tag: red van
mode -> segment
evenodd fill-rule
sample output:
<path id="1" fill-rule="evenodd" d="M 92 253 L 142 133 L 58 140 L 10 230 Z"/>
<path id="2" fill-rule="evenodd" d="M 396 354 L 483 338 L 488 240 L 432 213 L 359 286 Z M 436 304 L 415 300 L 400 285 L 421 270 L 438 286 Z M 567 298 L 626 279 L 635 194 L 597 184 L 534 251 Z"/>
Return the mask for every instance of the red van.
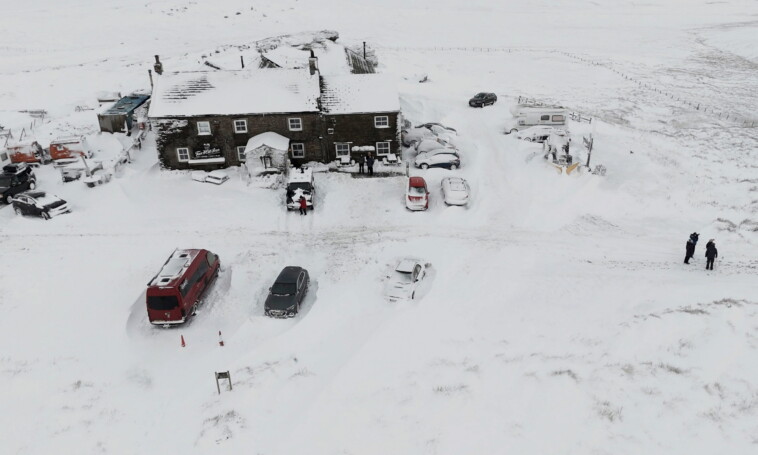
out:
<path id="1" fill-rule="evenodd" d="M 164 264 L 159 273 L 150 281 L 146 294 L 146 301 L 148 317 L 152 324 L 165 326 L 184 323 L 190 316 L 194 315 L 202 295 L 217 276 L 220 268 L 220 261 L 217 255 L 205 249 L 186 249 L 175 251 Z"/>
<path id="2" fill-rule="evenodd" d="M 84 156 L 86 158 L 92 158 L 93 154 L 85 137 L 81 136 L 77 137 L 60 138 L 50 143 L 49 151 L 51 159 L 55 161 L 60 159 L 77 158 L 80 156 Z"/>

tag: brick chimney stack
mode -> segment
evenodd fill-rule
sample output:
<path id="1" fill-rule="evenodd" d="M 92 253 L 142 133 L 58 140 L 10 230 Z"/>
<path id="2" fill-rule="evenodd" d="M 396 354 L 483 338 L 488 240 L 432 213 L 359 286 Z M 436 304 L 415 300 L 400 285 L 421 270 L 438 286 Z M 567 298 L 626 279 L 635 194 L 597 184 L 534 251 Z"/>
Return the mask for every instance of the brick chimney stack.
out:
<path id="1" fill-rule="evenodd" d="M 155 55 L 155 57 L 154 70 L 156 74 L 161 75 L 163 71 L 163 66 L 159 59 L 159 55 Z"/>
<path id="2" fill-rule="evenodd" d="M 310 74 L 313 75 L 317 73 L 318 71 L 318 60 L 314 53 L 312 49 L 310 50 L 309 65 Z"/>

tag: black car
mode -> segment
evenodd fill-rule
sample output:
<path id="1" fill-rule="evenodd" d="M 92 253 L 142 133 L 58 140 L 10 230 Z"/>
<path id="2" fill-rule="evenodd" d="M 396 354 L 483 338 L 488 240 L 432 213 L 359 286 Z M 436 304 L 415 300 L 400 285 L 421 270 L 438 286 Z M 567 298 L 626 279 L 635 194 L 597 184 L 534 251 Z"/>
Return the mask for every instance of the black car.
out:
<path id="1" fill-rule="evenodd" d="M 36 186 L 36 178 L 30 166 L 25 165 L 7 165 L 3 167 L 3 171 L 0 175 L 0 199 L 7 204 L 10 204 L 14 197 L 18 194 L 28 190 L 33 190 Z"/>
<path id="2" fill-rule="evenodd" d="M 483 107 L 487 105 L 493 105 L 497 100 L 496 94 L 492 93 L 487 93 L 483 92 L 477 94 L 469 100 L 469 105 L 472 107 Z"/>
<path id="3" fill-rule="evenodd" d="M 55 216 L 65 213 L 69 213 L 70 209 L 66 201 L 54 195 L 49 194 L 42 191 L 27 191 L 16 195 L 12 202 L 14 210 L 18 215 L 39 216 L 45 219 L 49 219 Z"/>
<path id="4" fill-rule="evenodd" d="M 309 285 L 309 274 L 304 268 L 295 266 L 288 266 L 282 270 L 272 286 L 269 290 L 269 294 L 265 302 L 265 312 L 266 316 L 288 318 L 297 315 Z"/>

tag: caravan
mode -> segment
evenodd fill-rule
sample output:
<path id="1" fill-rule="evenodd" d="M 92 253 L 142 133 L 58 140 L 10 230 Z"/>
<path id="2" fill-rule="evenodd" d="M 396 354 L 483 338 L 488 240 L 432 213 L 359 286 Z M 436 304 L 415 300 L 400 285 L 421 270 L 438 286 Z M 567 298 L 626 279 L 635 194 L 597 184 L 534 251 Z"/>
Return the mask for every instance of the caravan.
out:
<path id="1" fill-rule="evenodd" d="M 568 115 L 568 109 L 558 106 L 551 106 L 531 104 L 520 104 L 511 108 L 513 119 L 506 125 L 505 134 L 514 133 L 527 128 L 538 125 L 543 125 L 561 127 L 565 127 Z"/>

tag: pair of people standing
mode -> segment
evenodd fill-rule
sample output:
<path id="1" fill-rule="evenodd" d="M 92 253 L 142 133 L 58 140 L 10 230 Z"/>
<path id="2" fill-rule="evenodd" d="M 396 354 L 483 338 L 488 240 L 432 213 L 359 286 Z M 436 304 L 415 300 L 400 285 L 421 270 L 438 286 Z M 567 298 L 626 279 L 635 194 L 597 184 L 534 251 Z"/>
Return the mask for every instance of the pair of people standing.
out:
<path id="1" fill-rule="evenodd" d="M 375 161 L 375 159 L 370 152 L 367 156 L 363 156 L 358 160 L 359 168 L 359 174 L 364 174 L 364 167 L 366 167 L 368 171 L 368 176 L 373 176 L 373 168 Z"/>
<path id="2" fill-rule="evenodd" d="M 710 239 L 706 245 L 705 257 L 707 258 L 706 265 L 706 270 L 713 270 L 713 266 L 716 258 L 718 257 L 718 253 L 714 239 Z M 686 244 L 686 255 L 684 261 L 685 264 L 689 264 L 689 261 L 694 255 L 696 245 L 699 239 L 699 233 L 692 233 L 689 238 Z"/>

